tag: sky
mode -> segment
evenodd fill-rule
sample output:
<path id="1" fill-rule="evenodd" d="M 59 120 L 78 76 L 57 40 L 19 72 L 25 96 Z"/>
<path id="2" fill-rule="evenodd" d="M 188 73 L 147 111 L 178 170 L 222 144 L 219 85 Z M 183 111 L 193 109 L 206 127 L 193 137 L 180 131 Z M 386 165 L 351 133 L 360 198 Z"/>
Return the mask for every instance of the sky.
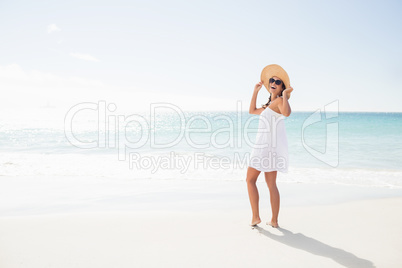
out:
<path id="1" fill-rule="evenodd" d="M 293 111 L 315 111 L 337 100 L 341 111 L 386 112 L 402 112 L 402 52 L 402 5 L 400 1 L 174 1 L 93 1 L 89 0 L 71 1 L 36 1 L 0 0 L 0 87 L 4 97 L 0 101 L 0 112 L 5 113 L 28 113 L 34 109 L 48 108 L 64 112 L 77 103 L 105 101 L 114 104 L 122 111 L 140 111 L 149 109 L 151 103 L 170 103 L 184 110 L 235 110 L 240 101 L 243 110 L 247 112 L 255 83 L 259 82 L 262 69 L 269 64 L 279 64 L 288 72 L 293 92 L 289 101 Z M 258 96 L 257 105 L 265 103 L 269 95 L 263 87 Z"/>

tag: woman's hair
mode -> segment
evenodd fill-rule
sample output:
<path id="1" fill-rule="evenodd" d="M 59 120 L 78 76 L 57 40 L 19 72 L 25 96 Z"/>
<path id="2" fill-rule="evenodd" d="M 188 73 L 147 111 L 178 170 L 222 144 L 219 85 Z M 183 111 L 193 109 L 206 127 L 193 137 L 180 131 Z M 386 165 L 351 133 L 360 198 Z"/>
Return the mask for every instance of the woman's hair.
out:
<path id="1" fill-rule="evenodd" d="M 266 104 L 262 105 L 262 109 L 263 107 L 264 109 L 269 106 L 269 105 L 271 101 L 271 93 L 268 101 Z M 281 85 L 283 89 L 282 90 L 279 95 L 280 97 L 282 96 L 282 92 L 286 89 L 285 84 L 284 85 L 283 81 Z"/>

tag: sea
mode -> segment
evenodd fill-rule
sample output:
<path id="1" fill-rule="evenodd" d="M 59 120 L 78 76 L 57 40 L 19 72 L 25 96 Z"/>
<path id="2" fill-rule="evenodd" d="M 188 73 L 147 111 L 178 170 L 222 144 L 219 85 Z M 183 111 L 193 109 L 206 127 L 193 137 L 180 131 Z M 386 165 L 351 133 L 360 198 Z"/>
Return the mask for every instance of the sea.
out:
<path id="1" fill-rule="evenodd" d="M 43 107 L 35 113 L 5 114 L 0 115 L 0 177 L 41 177 L 49 179 L 60 177 L 69 178 L 109 178 L 117 180 L 133 180 L 137 179 L 166 180 L 172 179 L 191 180 L 244 181 L 252 145 L 255 140 L 259 116 L 250 114 L 245 110 L 231 111 L 183 111 L 172 105 L 156 105 L 148 112 L 118 112 L 113 105 L 102 102 L 82 104 L 63 111 L 57 111 L 52 107 Z M 278 181 L 286 183 L 321 183 L 344 184 L 374 187 L 402 188 L 402 113 L 356 112 L 331 112 L 319 110 L 307 112 L 293 111 L 290 116 L 284 118 L 289 152 L 289 173 L 278 172 Z"/>

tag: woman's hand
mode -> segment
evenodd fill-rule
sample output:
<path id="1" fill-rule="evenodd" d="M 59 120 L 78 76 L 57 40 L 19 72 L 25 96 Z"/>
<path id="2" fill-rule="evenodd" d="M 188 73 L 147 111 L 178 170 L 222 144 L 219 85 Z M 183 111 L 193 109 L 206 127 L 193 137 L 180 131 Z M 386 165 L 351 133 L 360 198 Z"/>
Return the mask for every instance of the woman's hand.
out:
<path id="1" fill-rule="evenodd" d="M 263 84 L 264 83 L 260 82 L 256 84 L 254 88 L 255 89 L 253 90 L 258 92 L 261 88 Z"/>
<path id="2" fill-rule="evenodd" d="M 293 91 L 293 88 L 289 86 L 290 87 L 286 89 L 282 92 L 282 96 L 286 94 L 287 97 L 289 97 L 291 92 Z"/>
<path id="3" fill-rule="evenodd" d="M 261 88 L 263 84 L 262 82 L 259 82 L 255 85 L 254 90 L 250 104 L 249 113 L 252 114 L 261 114 L 264 109 L 265 108 L 256 108 L 256 101 L 258 93 Z"/>

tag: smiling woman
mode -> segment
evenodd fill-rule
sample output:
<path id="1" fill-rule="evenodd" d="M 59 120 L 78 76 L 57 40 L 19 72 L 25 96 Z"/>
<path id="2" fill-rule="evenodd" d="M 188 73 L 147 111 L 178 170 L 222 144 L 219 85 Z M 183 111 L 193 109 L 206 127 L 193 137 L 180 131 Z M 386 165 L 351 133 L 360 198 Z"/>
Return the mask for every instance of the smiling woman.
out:
<path id="1" fill-rule="evenodd" d="M 278 227 L 278 219 L 280 199 L 279 192 L 276 185 L 277 171 L 288 173 L 288 145 L 284 117 L 288 117 L 291 111 L 288 99 L 292 90 L 288 74 L 280 65 L 273 64 L 265 67 L 262 72 L 261 77 L 261 81 L 255 87 L 249 110 L 251 114 L 256 114 L 260 115 L 259 122 L 259 131 L 257 132 L 256 141 L 251 154 L 250 163 L 247 172 L 247 184 L 250 202 L 252 210 L 252 218 L 251 225 L 255 226 L 262 221 L 259 216 L 259 196 L 256 182 L 261 172 L 265 172 L 265 179 L 269 189 L 271 198 L 272 218 L 267 224 L 273 227 Z M 257 95 L 263 84 L 270 93 L 269 101 L 261 108 L 256 109 L 256 101 Z"/>
<path id="2" fill-rule="evenodd" d="M 290 80 L 288 75 L 285 70 L 283 70 L 279 65 L 273 64 L 265 67 L 262 72 L 261 76 L 261 80 L 266 88 L 270 94 L 269 101 L 262 107 L 265 108 L 271 103 L 272 93 L 276 96 L 282 97 L 283 91 L 290 88 Z M 287 94 L 288 100 L 290 97 L 290 93 L 293 89 Z"/>

